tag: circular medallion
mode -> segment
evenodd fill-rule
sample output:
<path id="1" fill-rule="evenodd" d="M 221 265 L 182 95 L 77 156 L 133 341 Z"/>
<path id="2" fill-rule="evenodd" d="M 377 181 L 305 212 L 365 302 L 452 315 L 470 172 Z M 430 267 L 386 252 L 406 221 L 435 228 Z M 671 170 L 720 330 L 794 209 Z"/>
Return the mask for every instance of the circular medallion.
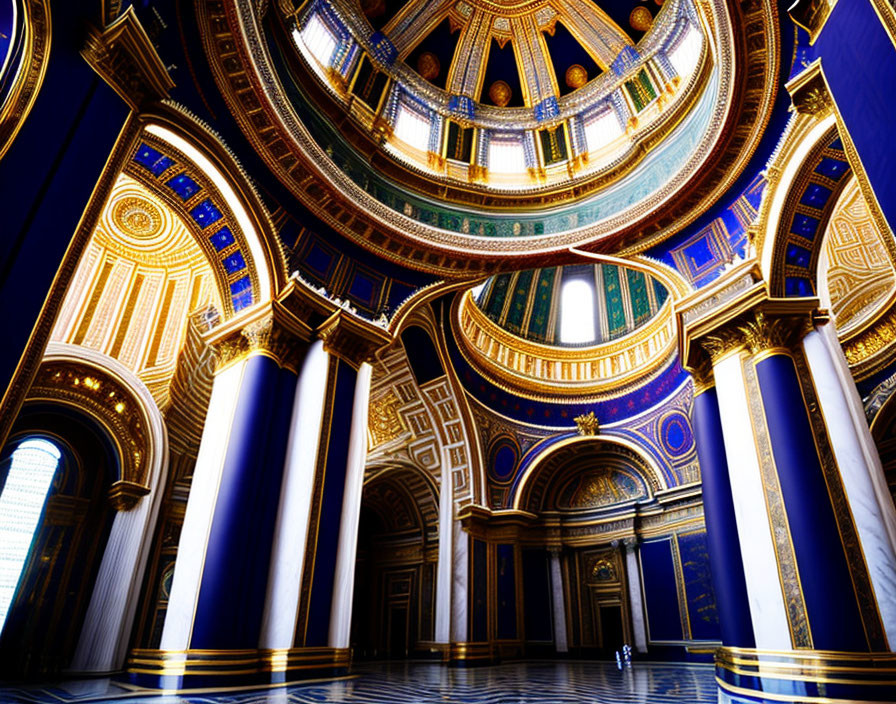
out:
<path id="1" fill-rule="evenodd" d="M 641 32 L 645 32 L 649 30 L 653 23 L 653 18 L 652 14 L 648 8 L 643 6 L 638 6 L 633 9 L 630 15 L 629 20 L 630 26 L 635 30 Z"/>
<path id="2" fill-rule="evenodd" d="M 438 77 L 440 70 L 440 62 L 437 56 L 431 52 L 423 52 L 417 60 L 417 72 L 425 79 L 431 81 Z"/>
<path id="3" fill-rule="evenodd" d="M 690 451 L 693 445 L 693 438 L 688 418 L 682 413 L 678 411 L 673 411 L 664 418 L 660 425 L 660 437 L 663 448 L 671 457 L 678 457 Z"/>
<path id="4" fill-rule="evenodd" d="M 588 80 L 587 70 L 579 64 L 572 64 L 567 70 L 565 74 L 565 81 L 567 86 L 573 89 L 577 89 L 585 85 Z"/>
<path id="5" fill-rule="evenodd" d="M 504 81 L 498 80 L 491 85 L 488 95 L 492 102 L 499 107 L 503 107 L 507 106 L 511 99 L 512 95 L 512 90 L 508 84 Z"/>
<path id="6" fill-rule="evenodd" d="M 155 205 L 148 200 L 137 197 L 128 197 L 122 199 L 115 205 L 113 213 L 113 221 L 121 230 L 125 234 L 138 239 L 150 239 L 156 237 L 159 233 L 163 222 L 161 214 Z"/>

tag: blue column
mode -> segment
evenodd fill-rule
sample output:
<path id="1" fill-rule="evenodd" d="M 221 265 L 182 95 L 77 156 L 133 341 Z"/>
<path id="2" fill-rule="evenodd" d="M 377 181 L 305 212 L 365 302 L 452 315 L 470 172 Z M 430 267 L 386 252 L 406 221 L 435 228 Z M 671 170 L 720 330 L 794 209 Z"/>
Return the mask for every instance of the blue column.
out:
<path id="1" fill-rule="evenodd" d="M 693 407 L 693 424 L 698 457 L 701 471 L 704 513 L 713 584 L 718 608 L 723 646 L 750 648 L 755 647 L 755 643 L 739 539 L 735 517 L 731 486 L 724 444 L 717 392 L 714 386 L 695 395 Z"/>
<path id="2" fill-rule="evenodd" d="M 258 645 L 275 519 L 277 512 L 289 426 L 297 376 L 266 355 L 255 355 L 248 360 L 242 378 L 230 436 L 221 438 L 227 447 L 205 558 L 190 648 L 204 650 L 253 649 Z"/>
<path id="3" fill-rule="evenodd" d="M 332 354 L 329 361 L 327 392 L 318 453 L 317 487 L 313 501 L 311 521 L 306 555 L 305 582 L 309 588 L 308 596 L 303 598 L 296 637 L 296 646 L 323 647 L 328 645 L 331 610 L 335 582 L 336 564 L 348 458 L 349 439 L 351 431 L 353 406 L 357 372 L 352 366 Z"/>
<path id="4" fill-rule="evenodd" d="M 809 418 L 809 414 L 793 358 L 786 351 L 774 349 L 768 352 L 755 364 L 775 466 L 780 484 L 812 636 L 812 647 L 817 650 L 860 652 L 870 650 L 845 548 L 841 536 Z"/>

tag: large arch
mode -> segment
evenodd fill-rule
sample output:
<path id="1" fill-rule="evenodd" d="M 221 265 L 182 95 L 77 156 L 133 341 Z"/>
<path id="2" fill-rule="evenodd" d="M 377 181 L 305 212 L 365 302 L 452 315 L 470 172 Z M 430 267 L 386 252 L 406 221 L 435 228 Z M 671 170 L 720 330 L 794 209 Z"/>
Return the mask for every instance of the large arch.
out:
<path id="1" fill-rule="evenodd" d="M 26 412 L 31 408 L 58 409 L 60 413 L 74 412 L 90 420 L 107 437 L 115 457 L 116 475 L 107 499 L 115 513 L 92 589 L 78 640 L 68 669 L 78 672 L 107 672 L 121 668 L 127 648 L 168 468 L 168 449 L 165 425 L 155 401 L 147 388 L 127 367 L 105 355 L 79 346 L 51 343 L 24 405 L 25 416 L 21 424 L 24 431 L 38 434 L 44 430 L 39 421 L 30 421 Z"/>

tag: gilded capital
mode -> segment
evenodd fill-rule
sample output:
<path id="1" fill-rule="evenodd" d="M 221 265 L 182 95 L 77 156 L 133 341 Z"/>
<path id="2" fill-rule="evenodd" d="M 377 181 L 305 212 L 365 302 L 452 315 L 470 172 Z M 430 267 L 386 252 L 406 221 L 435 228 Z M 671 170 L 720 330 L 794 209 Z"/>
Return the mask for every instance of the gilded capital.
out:
<path id="1" fill-rule="evenodd" d="M 174 83 L 132 7 L 128 9 L 114 22 L 103 29 L 89 28 L 86 42 L 81 54 L 94 70 L 135 110 L 139 110 L 143 104 L 167 98 Z"/>
<path id="2" fill-rule="evenodd" d="M 697 358 L 696 364 L 687 370 L 691 373 L 694 385 L 694 395 L 702 393 L 713 387 L 715 383 L 713 372 L 712 360 L 708 355 L 704 355 Z"/>
<path id="3" fill-rule="evenodd" d="M 760 309 L 750 316 L 738 327 L 745 343 L 752 354 L 771 349 L 791 349 L 798 345 L 802 339 L 812 328 L 812 319 L 808 316 L 803 317 L 785 316 L 780 317 L 770 315 Z"/>
<path id="4" fill-rule="evenodd" d="M 798 113 L 813 116 L 820 119 L 826 116 L 833 108 L 833 102 L 821 66 L 820 60 L 816 60 L 801 73 L 786 84 L 786 88 L 791 95 L 792 103 L 792 109 Z"/>
<path id="5" fill-rule="evenodd" d="M 733 326 L 729 326 L 706 335 L 699 340 L 699 344 L 709 357 L 712 365 L 716 364 L 724 357 L 744 347 L 745 341 L 742 331 L 738 328 Z"/>
<path id="6" fill-rule="evenodd" d="M 343 309 L 339 309 L 320 325 L 317 332 L 327 352 L 333 354 L 356 368 L 363 363 L 371 361 L 378 350 L 392 342 L 392 336 L 383 328 L 352 315 Z"/>

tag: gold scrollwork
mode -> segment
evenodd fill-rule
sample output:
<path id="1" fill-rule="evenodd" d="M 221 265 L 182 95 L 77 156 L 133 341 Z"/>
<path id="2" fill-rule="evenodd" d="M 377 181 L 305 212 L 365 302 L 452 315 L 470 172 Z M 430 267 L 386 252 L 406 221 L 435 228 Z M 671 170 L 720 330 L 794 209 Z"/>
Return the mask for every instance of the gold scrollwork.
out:
<path id="1" fill-rule="evenodd" d="M 584 436 L 592 436 L 597 435 L 599 428 L 599 422 L 593 411 L 589 411 L 587 414 L 583 414 L 574 418 L 577 428 L 578 434 Z"/>

